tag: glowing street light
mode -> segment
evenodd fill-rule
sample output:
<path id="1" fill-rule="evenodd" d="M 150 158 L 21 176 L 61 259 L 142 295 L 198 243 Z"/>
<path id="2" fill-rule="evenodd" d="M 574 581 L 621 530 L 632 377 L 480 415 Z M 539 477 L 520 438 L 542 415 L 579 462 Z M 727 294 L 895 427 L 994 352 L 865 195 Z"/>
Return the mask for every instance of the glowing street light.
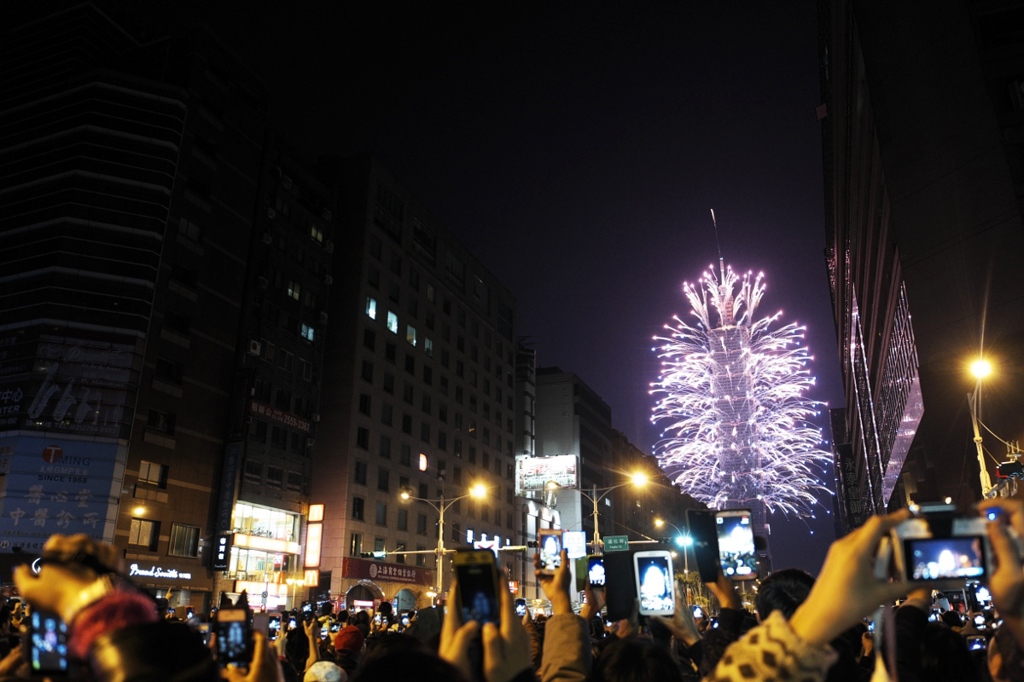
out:
<path id="1" fill-rule="evenodd" d="M 683 549 L 684 557 L 684 573 L 688 574 L 688 551 L 693 543 L 692 538 L 688 531 L 684 532 L 675 525 L 659 517 L 654 517 L 654 526 L 660 529 L 666 525 L 670 526 L 676 531 L 677 535 L 674 540 L 676 545 Z"/>
<path id="2" fill-rule="evenodd" d="M 973 431 L 973 440 L 976 446 L 982 495 L 983 499 L 989 497 L 993 488 L 985 460 L 982 437 L 980 430 L 980 408 L 982 380 L 988 377 L 992 371 L 991 363 L 985 359 L 980 357 L 970 363 L 970 374 L 976 378 L 976 384 L 973 393 L 968 394 L 968 399 Z"/>
<path id="3" fill-rule="evenodd" d="M 581 489 L 577 490 L 581 496 L 592 502 L 593 510 L 594 538 L 593 543 L 595 553 L 599 553 L 602 547 L 599 530 L 599 503 L 612 491 L 625 486 L 631 485 L 638 488 L 643 488 L 649 481 L 648 475 L 640 470 L 629 475 L 629 481 L 605 488 L 598 488 L 592 485 L 592 494 L 587 494 Z M 549 481 L 546 487 L 550 490 L 555 490 L 561 487 L 557 482 Z M 600 489 L 601 494 L 597 495 Z"/>
<path id="4" fill-rule="evenodd" d="M 446 553 L 455 550 L 446 550 L 444 546 L 444 515 L 446 510 L 459 501 L 468 498 L 482 499 L 486 497 L 489 489 L 484 483 L 476 483 L 469 488 L 467 493 L 451 499 L 446 499 L 443 494 L 437 499 L 427 499 L 414 496 L 408 487 L 401 490 L 399 496 L 402 501 L 417 501 L 425 503 L 437 511 L 439 516 L 438 529 L 438 541 L 436 550 L 437 560 L 437 577 L 438 583 L 437 592 L 439 596 L 443 595 L 444 573 L 444 564 L 443 560 Z"/>

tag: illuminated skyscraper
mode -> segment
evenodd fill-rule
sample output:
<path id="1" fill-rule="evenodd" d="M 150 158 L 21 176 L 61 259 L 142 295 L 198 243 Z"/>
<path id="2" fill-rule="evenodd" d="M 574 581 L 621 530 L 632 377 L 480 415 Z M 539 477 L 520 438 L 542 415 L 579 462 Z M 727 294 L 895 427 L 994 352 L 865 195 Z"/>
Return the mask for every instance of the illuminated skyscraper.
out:
<path id="1" fill-rule="evenodd" d="M 661 365 L 660 379 L 652 385 L 652 393 L 659 396 L 652 419 L 665 427 L 656 453 L 663 469 L 682 490 L 716 509 L 751 508 L 756 534 L 764 534 L 766 511 L 810 517 L 819 493 L 827 492 L 818 479 L 818 471 L 831 456 L 820 448 L 821 432 L 808 421 L 817 411 L 817 404 L 803 396 L 815 381 L 807 368 L 809 353 L 800 343 L 804 328 L 791 323 L 774 330 L 770 328 L 782 313 L 759 319 L 754 317 L 765 288 L 762 274 L 752 279 L 749 273 L 741 277 L 721 261 L 718 276 L 710 268 L 696 285 L 684 284 L 683 290 L 699 323 L 694 327 L 677 318 L 665 328 L 669 335 L 656 338 Z"/>

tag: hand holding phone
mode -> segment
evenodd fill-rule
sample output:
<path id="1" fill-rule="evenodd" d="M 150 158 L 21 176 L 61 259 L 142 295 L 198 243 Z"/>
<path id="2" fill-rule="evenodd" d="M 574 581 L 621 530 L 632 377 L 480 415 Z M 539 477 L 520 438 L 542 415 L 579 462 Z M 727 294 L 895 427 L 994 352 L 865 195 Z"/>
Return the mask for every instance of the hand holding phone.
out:
<path id="1" fill-rule="evenodd" d="M 561 566 L 562 536 L 562 530 L 543 529 L 538 532 L 539 551 L 540 559 L 540 571 L 547 574 L 553 574 Z"/>
<path id="2" fill-rule="evenodd" d="M 666 550 L 637 551 L 633 556 L 636 581 L 636 594 L 639 601 L 639 615 L 649 615 L 672 616 L 675 612 L 674 574 L 671 554 Z"/>
<path id="3" fill-rule="evenodd" d="M 246 665 L 252 660 L 253 650 L 253 631 L 249 608 L 245 607 L 234 607 L 230 608 L 222 608 L 217 612 L 216 621 L 216 657 L 219 665 L 223 667 L 229 664 Z"/>
<path id="4" fill-rule="evenodd" d="M 33 610 L 29 619 L 28 642 L 28 661 L 34 675 L 56 676 L 68 673 L 68 664 L 67 629 L 66 625 L 57 614 L 37 610 Z"/>
<path id="5" fill-rule="evenodd" d="M 453 562 L 457 578 L 458 597 L 463 622 L 475 621 L 482 625 L 489 622 L 499 624 L 501 620 L 499 591 L 500 587 L 496 558 L 491 550 L 469 550 L 456 552 Z"/>
<path id="6" fill-rule="evenodd" d="M 601 555 L 590 555 L 587 560 L 588 578 L 588 584 L 591 589 L 598 588 L 604 588 L 606 585 L 606 574 L 604 562 L 604 557 Z"/>

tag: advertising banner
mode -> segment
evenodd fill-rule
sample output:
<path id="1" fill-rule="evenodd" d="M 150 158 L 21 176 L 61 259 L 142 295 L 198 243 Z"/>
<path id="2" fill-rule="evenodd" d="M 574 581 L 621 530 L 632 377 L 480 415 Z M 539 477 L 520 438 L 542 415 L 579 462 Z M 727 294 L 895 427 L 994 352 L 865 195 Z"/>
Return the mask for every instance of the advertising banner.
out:
<path id="1" fill-rule="evenodd" d="M 522 457 L 516 459 L 516 495 L 521 496 L 525 493 L 544 490 L 550 482 L 556 483 L 559 488 L 574 489 L 578 487 L 579 473 L 579 457 L 575 455 L 557 455 L 549 457 Z"/>
<path id="2" fill-rule="evenodd" d="M 429 586 L 434 584 L 434 571 L 423 567 L 389 563 L 350 557 L 343 558 L 342 577 L 352 579 L 361 579 L 379 582 L 397 582 Z"/>
<path id="3" fill-rule="evenodd" d="M 30 436 L 0 438 L 0 471 L 6 474 L 0 478 L 0 551 L 19 547 L 26 551 L 39 551 L 47 538 L 54 533 L 70 534 L 81 533 L 112 543 L 118 496 L 122 485 L 126 450 L 114 442 L 102 442 Z"/>

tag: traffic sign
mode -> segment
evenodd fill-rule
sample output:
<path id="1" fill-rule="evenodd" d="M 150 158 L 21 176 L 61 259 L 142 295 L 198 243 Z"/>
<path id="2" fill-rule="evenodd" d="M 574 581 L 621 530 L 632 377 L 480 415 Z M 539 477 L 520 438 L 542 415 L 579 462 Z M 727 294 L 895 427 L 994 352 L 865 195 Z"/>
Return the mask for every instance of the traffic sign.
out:
<path id="1" fill-rule="evenodd" d="M 628 551 L 629 547 L 628 536 L 624 535 L 613 535 L 603 537 L 604 552 L 624 551 Z"/>

